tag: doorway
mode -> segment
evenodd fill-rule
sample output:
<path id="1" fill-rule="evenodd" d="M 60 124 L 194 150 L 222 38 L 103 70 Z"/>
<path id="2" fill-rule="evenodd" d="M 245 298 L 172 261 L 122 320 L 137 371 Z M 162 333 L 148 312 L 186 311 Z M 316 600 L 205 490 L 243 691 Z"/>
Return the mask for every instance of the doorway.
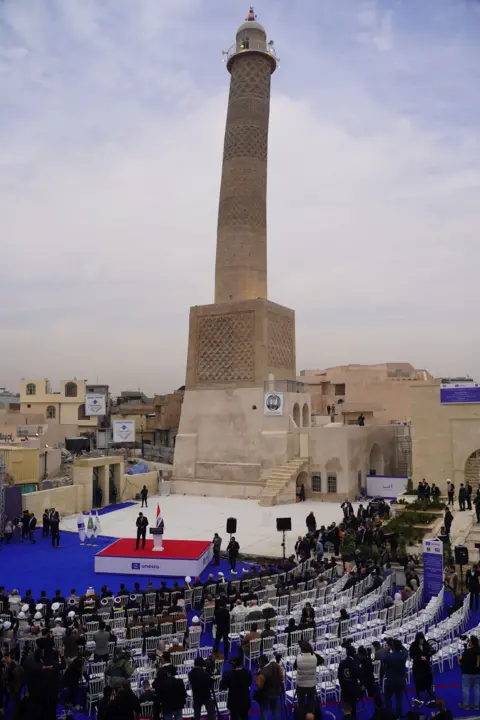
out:
<path id="1" fill-rule="evenodd" d="M 99 507 L 99 493 L 100 489 L 99 478 L 99 473 L 100 467 L 92 467 L 92 509 Z"/>
<path id="2" fill-rule="evenodd" d="M 109 504 L 116 504 L 117 500 L 117 490 L 115 480 L 115 469 L 116 467 L 113 463 L 108 466 L 109 470 L 109 486 L 108 484 L 109 492 Z"/>

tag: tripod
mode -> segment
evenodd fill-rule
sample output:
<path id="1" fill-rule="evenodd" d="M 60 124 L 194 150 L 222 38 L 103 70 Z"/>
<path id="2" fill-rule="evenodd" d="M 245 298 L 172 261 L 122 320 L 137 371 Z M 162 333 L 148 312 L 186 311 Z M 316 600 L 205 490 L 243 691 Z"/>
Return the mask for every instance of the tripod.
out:
<path id="1" fill-rule="evenodd" d="M 282 541 L 281 545 L 283 554 L 283 563 L 285 563 L 286 557 L 286 531 L 284 530 L 282 530 Z"/>
<path id="2" fill-rule="evenodd" d="M 296 687 L 293 695 L 291 704 L 290 709 L 290 716 L 289 714 L 290 720 L 294 716 L 295 710 L 295 704 L 298 699 L 297 691 L 297 687 Z M 315 695 L 314 714 L 316 709 L 321 710 L 321 704 L 319 696 L 315 686 Z M 285 715 L 287 715 L 286 699 L 285 690 L 283 690 L 283 700 L 285 708 Z"/>

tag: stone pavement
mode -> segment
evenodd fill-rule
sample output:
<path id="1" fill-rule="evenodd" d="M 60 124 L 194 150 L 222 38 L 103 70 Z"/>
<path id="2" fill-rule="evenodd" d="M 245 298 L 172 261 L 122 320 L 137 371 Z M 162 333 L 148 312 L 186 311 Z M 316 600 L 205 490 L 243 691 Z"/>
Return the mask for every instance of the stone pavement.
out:
<path id="1" fill-rule="evenodd" d="M 451 544 L 453 549 L 457 545 L 466 545 L 468 549 L 470 562 L 476 562 L 479 558 L 478 550 L 475 547 L 475 543 L 480 543 L 480 523 L 476 523 L 476 514 L 474 510 L 459 511 L 457 507 L 453 511 L 454 518 L 451 530 Z"/>

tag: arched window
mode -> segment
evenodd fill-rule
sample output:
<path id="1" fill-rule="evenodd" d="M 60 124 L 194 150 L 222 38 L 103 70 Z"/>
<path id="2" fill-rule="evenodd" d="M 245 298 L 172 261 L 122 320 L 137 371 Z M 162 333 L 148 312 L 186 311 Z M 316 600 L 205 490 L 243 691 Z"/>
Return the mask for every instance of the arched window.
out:
<path id="1" fill-rule="evenodd" d="M 310 425 L 310 416 L 309 407 L 307 403 L 306 402 L 303 406 L 302 411 L 302 423 L 303 427 L 309 427 Z"/>
<path id="2" fill-rule="evenodd" d="M 76 383 L 72 382 L 68 382 L 65 386 L 65 397 L 77 397 L 77 387 Z"/>
<path id="3" fill-rule="evenodd" d="M 465 482 L 469 482 L 473 487 L 475 491 L 480 485 L 480 450 L 477 450 L 471 454 L 467 460 L 465 467 Z"/>
<path id="4" fill-rule="evenodd" d="M 46 418 L 49 419 L 54 419 L 56 416 L 56 407 L 51 405 L 46 408 Z"/>
<path id="5" fill-rule="evenodd" d="M 29 395 L 35 395 L 36 393 L 36 385 L 33 383 L 28 383 L 26 387 L 26 394 Z"/>
<path id="6" fill-rule="evenodd" d="M 295 403 L 293 407 L 293 420 L 295 424 L 297 427 L 301 427 L 300 416 L 300 408 L 298 404 L 299 403 Z"/>
<path id="7" fill-rule="evenodd" d="M 86 419 L 85 406 L 85 404 L 81 404 L 78 408 L 78 420 L 82 420 Z"/>

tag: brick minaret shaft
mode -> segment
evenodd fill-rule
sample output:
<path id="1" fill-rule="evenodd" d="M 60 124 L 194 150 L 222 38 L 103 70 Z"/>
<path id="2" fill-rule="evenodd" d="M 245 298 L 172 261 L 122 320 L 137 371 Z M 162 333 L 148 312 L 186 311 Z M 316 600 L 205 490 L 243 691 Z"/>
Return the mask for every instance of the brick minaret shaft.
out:
<path id="1" fill-rule="evenodd" d="M 255 20 L 254 12 L 251 8 L 247 21 L 238 28 L 235 47 L 227 55 L 227 67 L 231 75 L 230 89 L 225 136 L 217 234 L 215 289 L 215 303 L 267 298 L 267 237 L 266 218 L 267 166 L 271 76 L 278 64 L 271 43 L 267 44 L 266 30 Z"/>

